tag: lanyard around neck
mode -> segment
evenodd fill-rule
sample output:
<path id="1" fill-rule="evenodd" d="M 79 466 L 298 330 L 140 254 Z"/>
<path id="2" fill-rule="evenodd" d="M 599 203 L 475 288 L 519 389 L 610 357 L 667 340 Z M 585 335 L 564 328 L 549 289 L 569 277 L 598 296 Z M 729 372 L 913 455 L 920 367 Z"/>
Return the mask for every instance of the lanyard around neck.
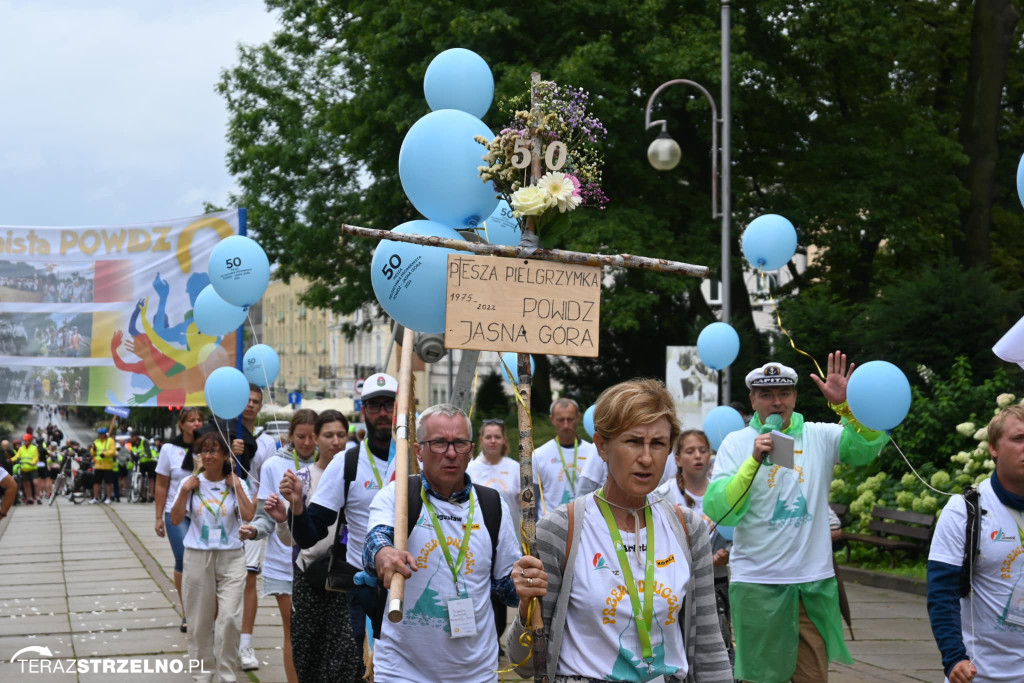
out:
<path id="1" fill-rule="evenodd" d="M 303 469 L 296 451 L 293 446 L 293 459 L 296 471 Z M 318 459 L 318 450 L 315 450 L 313 456 L 313 462 L 315 463 Z"/>
<path id="2" fill-rule="evenodd" d="M 225 490 L 221 497 L 220 501 L 216 510 L 213 509 L 202 496 L 198 489 L 194 490 L 193 493 L 198 496 L 203 507 L 204 507 L 213 515 L 215 519 L 219 519 L 221 517 L 226 499 L 231 491 L 231 487 L 225 483 Z"/>
<path id="3" fill-rule="evenodd" d="M 472 528 L 475 508 L 475 493 L 471 487 L 468 515 L 466 519 L 464 535 L 456 562 L 452 560 L 447 541 L 436 515 L 434 508 L 426 492 L 425 487 L 421 487 L 420 492 L 421 498 L 427 509 L 439 543 L 443 552 L 446 561 L 452 573 L 455 586 L 458 593 L 458 575 L 467 555 Z"/>
<path id="4" fill-rule="evenodd" d="M 369 438 L 365 438 L 363 442 L 365 452 L 366 452 L 368 460 L 379 489 L 383 489 L 383 482 L 376 463 L 376 456 L 373 455 L 369 448 Z"/>
<path id="5" fill-rule="evenodd" d="M 1004 505 L 1011 516 L 1013 518 L 1018 530 L 1018 540 L 1021 546 L 1024 547 L 1024 515 L 1018 510 L 1013 509 Z"/>
<path id="6" fill-rule="evenodd" d="M 644 601 L 641 609 L 638 587 L 633 578 L 632 570 L 622 542 L 619 529 L 608 503 L 603 500 L 603 488 L 595 494 L 595 500 L 604 518 L 613 541 L 616 553 L 630 599 L 642 647 L 642 654 L 649 667 L 654 656 L 651 641 L 651 632 L 653 624 L 653 603 L 655 559 L 654 550 L 654 531 L 650 505 L 644 508 L 644 514 L 646 529 L 646 562 L 644 584 Z M 635 542 L 639 542 L 639 529 L 635 534 Z"/>
<path id="7" fill-rule="evenodd" d="M 561 445 L 556 438 L 555 440 L 564 473 L 567 481 L 573 494 L 575 494 L 576 488 L 576 482 L 578 478 L 577 461 L 579 440 L 574 438 L 573 453 L 573 475 L 570 475 L 565 461 Z"/>

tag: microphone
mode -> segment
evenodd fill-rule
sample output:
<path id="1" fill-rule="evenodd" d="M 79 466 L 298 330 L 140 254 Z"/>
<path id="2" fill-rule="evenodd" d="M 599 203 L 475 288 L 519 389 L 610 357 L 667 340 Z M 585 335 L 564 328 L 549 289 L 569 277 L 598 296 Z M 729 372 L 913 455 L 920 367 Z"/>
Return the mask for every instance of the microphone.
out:
<path id="1" fill-rule="evenodd" d="M 768 433 L 774 430 L 780 430 L 783 422 L 781 415 L 777 414 L 770 414 L 765 420 L 760 429 L 760 434 Z"/>

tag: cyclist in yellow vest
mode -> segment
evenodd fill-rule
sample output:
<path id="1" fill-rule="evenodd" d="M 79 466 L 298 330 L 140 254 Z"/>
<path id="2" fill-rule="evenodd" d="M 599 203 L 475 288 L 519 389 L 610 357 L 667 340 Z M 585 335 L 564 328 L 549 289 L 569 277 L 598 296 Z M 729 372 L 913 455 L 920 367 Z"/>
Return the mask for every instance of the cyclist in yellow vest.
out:
<path id="1" fill-rule="evenodd" d="M 102 427 L 97 430 L 97 438 L 90 447 L 90 452 L 94 460 L 94 482 L 93 489 L 94 497 L 89 504 L 103 503 L 110 504 L 117 475 L 115 470 L 116 446 L 116 441 L 108 435 L 108 428 Z M 105 491 L 104 483 L 109 485 L 109 492 Z M 107 493 L 106 498 L 101 499 L 101 492 Z"/>
<path id="2" fill-rule="evenodd" d="M 22 437 L 23 443 L 16 452 L 14 460 L 18 467 L 24 487 L 25 503 L 30 505 L 37 501 L 39 494 L 38 466 L 39 458 L 39 452 L 33 441 L 32 434 L 26 434 Z"/>
<path id="3" fill-rule="evenodd" d="M 142 494 L 142 502 L 152 502 L 155 491 L 155 471 L 159 454 L 145 437 L 141 437 L 137 432 L 133 432 L 130 442 L 130 449 L 132 454 L 137 456 L 140 470 L 145 476 Z"/>

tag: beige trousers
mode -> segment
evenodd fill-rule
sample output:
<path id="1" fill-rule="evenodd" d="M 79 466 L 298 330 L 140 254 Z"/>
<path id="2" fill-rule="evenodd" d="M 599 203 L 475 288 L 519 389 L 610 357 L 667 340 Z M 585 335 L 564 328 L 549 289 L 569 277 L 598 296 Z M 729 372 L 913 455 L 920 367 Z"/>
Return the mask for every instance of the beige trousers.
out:
<path id="1" fill-rule="evenodd" d="M 189 658 L 203 661 L 203 670 L 215 675 L 215 680 L 236 681 L 235 670 L 240 664 L 239 650 L 246 566 L 243 550 L 199 550 L 186 548 L 184 554 L 182 592 L 190 639 Z"/>

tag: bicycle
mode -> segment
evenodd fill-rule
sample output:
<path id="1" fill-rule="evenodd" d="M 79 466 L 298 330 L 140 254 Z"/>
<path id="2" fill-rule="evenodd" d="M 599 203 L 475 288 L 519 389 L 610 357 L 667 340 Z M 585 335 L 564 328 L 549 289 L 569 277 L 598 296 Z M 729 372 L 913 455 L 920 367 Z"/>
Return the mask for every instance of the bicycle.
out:
<path id="1" fill-rule="evenodd" d="M 79 484 L 80 458 L 66 455 L 57 478 L 54 482 L 48 504 L 51 506 L 58 495 L 64 495 L 75 504 L 79 504 L 84 500 L 86 495 Z"/>
<path id="2" fill-rule="evenodd" d="M 133 453 L 131 456 L 132 468 L 129 482 L 128 503 L 139 502 L 145 502 L 144 494 L 146 490 L 148 476 L 142 472 L 139 462 L 139 456 Z"/>

